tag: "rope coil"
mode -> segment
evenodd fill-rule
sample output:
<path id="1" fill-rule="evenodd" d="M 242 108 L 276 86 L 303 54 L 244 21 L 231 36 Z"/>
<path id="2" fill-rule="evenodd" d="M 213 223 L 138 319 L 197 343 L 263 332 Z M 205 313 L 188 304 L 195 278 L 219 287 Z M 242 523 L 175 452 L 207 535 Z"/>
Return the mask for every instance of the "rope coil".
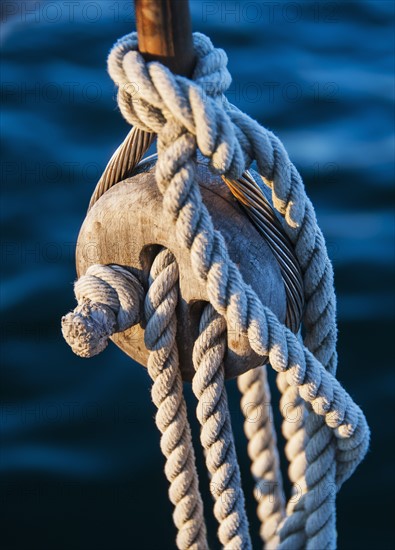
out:
<path id="1" fill-rule="evenodd" d="M 248 337 L 251 348 L 263 358 L 268 358 L 277 375 L 277 382 L 282 395 L 280 406 L 284 415 L 283 432 L 287 440 L 286 455 L 290 461 L 289 476 L 294 485 L 293 494 L 284 508 L 275 435 L 266 415 L 254 426 L 245 425 L 256 488 L 262 539 L 268 548 L 336 548 L 335 504 L 333 496 L 365 456 L 369 442 L 369 431 L 364 415 L 336 379 L 336 303 L 333 285 L 333 271 L 311 202 L 306 196 L 302 180 L 277 137 L 228 103 L 223 95 L 230 83 L 226 53 L 214 48 L 208 38 L 197 33 L 193 36 L 197 61 L 193 79 L 174 75 L 158 62 L 146 63 L 137 50 L 137 35 L 133 33 L 119 40 L 110 54 L 108 62 L 110 75 L 119 87 L 118 104 L 125 119 L 141 131 L 158 134 L 157 185 L 163 196 L 163 208 L 174 220 L 179 245 L 190 255 L 194 274 L 205 285 L 210 302 L 204 309 L 193 355 L 195 370 L 193 388 L 199 403 L 197 414 L 202 426 L 201 439 L 213 485 L 214 513 L 220 524 L 219 537 L 224 547 L 238 549 L 251 547 L 224 386 L 224 358 L 226 343 L 223 338 L 227 326 L 240 326 Z M 196 177 L 197 150 L 207 157 L 212 170 L 228 179 L 238 180 L 255 159 L 264 183 L 271 188 L 273 206 L 282 218 L 282 227 L 294 248 L 302 273 L 305 307 L 302 318 L 305 331 L 303 342 L 277 319 L 244 281 L 237 267 L 230 259 L 222 235 L 214 229 L 209 213 L 202 201 Z M 178 548 L 206 548 L 205 530 L 191 441 L 177 362 L 175 305 L 177 301 L 176 266 L 168 251 L 161 251 L 153 263 L 149 289 L 145 299 L 146 345 L 150 352 L 148 370 L 154 381 L 153 399 L 158 407 L 157 424 L 162 434 L 161 448 L 167 459 L 166 474 L 170 482 L 170 497 L 175 507 L 174 519 L 179 531 L 177 542 Z M 137 281 L 121 273 L 135 289 L 131 303 L 125 303 L 123 294 L 118 294 L 118 302 L 94 297 L 101 309 L 91 308 L 93 319 L 114 315 L 105 326 L 105 335 L 138 323 L 142 298 Z M 254 407 L 271 401 L 263 368 L 241 375 L 239 382 L 244 401 L 251 399 Z M 93 300 L 80 290 L 97 284 L 88 273 L 76 289 L 80 301 Z M 100 327 L 97 346 L 87 346 L 86 353 L 103 347 L 103 331 Z M 290 421 L 289 412 L 302 411 L 296 421 Z M 107 284 L 114 289 L 120 282 L 114 276 Z M 94 331 L 99 323 L 91 323 L 85 332 Z M 264 491 L 270 484 L 273 488 L 269 499 Z M 72 325 L 83 314 L 79 311 L 71 320 Z M 64 331 L 67 338 L 79 331 Z M 124 319 L 123 310 L 134 313 Z"/>

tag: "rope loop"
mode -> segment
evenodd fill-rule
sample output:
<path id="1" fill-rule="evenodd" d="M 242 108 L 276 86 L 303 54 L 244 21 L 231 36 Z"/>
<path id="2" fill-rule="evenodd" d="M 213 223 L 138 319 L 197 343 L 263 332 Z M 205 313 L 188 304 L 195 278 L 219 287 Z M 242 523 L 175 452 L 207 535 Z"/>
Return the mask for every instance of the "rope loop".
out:
<path id="1" fill-rule="evenodd" d="M 369 443 L 369 429 L 364 415 L 335 377 L 337 365 L 336 343 L 337 339 L 336 308 L 332 267 L 313 207 L 306 194 L 302 179 L 279 139 L 228 102 L 224 95 L 231 82 L 225 52 L 214 48 L 210 40 L 202 34 L 194 33 L 194 46 L 197 59 L 195 71 L 191 79 L 175 75 L 158 62 L 146 62 L 137 50 L 137 33 L 132 33 L 117 41 L 109 56 L 108 66 L 111 77 L 118 86 L 118 105 L 125 119 L 139 131 L 158 134 L 158 159 L 156 167 L 156 183 L 163 197 L 163 210 L 175 227 L 178 245 L 190 258 L 194 275 L 205 287 L 209 302 L 204 308 L 193 353 L 195 372 L 193 390 L 199 401 L 197 415 L 201 425 L 201 441 L 206 453 L 206 465 L 212 477 L 212 493 L 215 500 L 214 513 L 220 524 L 219 537 L 225 548 L 250 549 L 251 544 L 224 383 L 226 356 L 226 327 L 238 326 L 246 334 L 251 349 L 268 361 L 277 375 L 286 444 L 285 453 L 290 462 L 289 476 L 293 486 L 291 498 L 285 506 L 276 445 L 276 437 L 270 422 L 270 395 L 264 370 L 246 373 L 239 381 L 243 405 L 250 404 L 255 412 L 264 403 L 269 407 L 256 425 L 251 427 L 246 416 L 245 431 L 248 439 L 262 538 L 268 549 L 336 548 L 335 505 L 332 492 L 337 492 L 365 456 Z M 305 308 L 303 315 L 304 339 L 284 326 L 244 280 L 238 268 L 230 258 L 224 236 L 216 230 L 201 196 L 197 174 L 197 148 L 206 157 L 212 170 L 226 178 L 238 179 L 254 160 L 264 183 L 271 189 L 273 206 L 292 245 L 302 273 Z M 178 299 L 178 268 L 171 253 L 164 248 L 153 262 L 144 307 L 146 319 L 145 343 L 149 351 L 148 370 L 154 382 L 152 397 L 158 408 L 156 422 L 162 434 L 161 447 L 167 461 L 165 471 L 170 483 L 170 498 L 175 506 L 174 521 L 179 530 L 177 544 L 179 548 L 206 548 L 206 534 L 178 361 L 176 308 Z M 109 334 L 126 329 L 138 321 L 143 288 L 129 271 L 118 266 L 92 266 L 74 287 L 80 305 L 63 320 L 63 333 L 79 355 L 93 355 L 105 347 Z M 118 152 L 124 160 L 126 148 Z"/>
<path id="2" fill-rule="evenodd" d="M 289 429 L 289 419 L 284 417 L 283 432 L 289 434 L 288 446 L 294 490 L 302 486 L 302 496 L 323 490 L 315 473 L 332 465 L 324 483 L 334 484 L 337 490 L 352 473 L 367 451 L 370 432 L 362 412 L 336 380 L 337 354 L 336 302 L 333 283 L 333 269 L 327 253 L 324 238 L 318 226 L 313 206 L 306 195 L 302 179 L 281 142 L 276 136 L 230 104 L 223 95 L 230 83 L 226 55 L 213 47 L 209 39 L 199 34 L 194 35 L 197 69 L 191 79 L 173 74 L 158 62 L 146 63 L 137 50 L 137 36 L 133 32 L 116 43 L 108 59 L 109 73 L 119 86 L 118 103 L 124 118 L 141 130 L 158 133 L 158 158 L 155 180 L 163 196 L 163 207 L 172 217 L 176 226 L 178 242 L 190 255 L 193 271 L 204 282 L 212 306 L 230 326 L 239 325 L 248 336 L 251 347 L 259 356 L 268 357 L 271 365 L 281 378 L 282 391 L 292 400 L 288 403 L 294 410 L 302 406 L 303 412 L 295 430 Z M 273 313 L 261 303 L 255 292 L 244 281 L 236 265 L 231 261 L 222 235 L 214 229 L 209 213 L 202 201 L 196 175 L 196 148 L 207 158 L 212 171 L 236 180 L 255 160 L 264 183 L 271 189 L 273 206 L 282 220 L 283 228 L 293 245 L 302 272 L 305 307 L 303 322 L 305 329 L 304 341 L 281 324 Z M 335 546 L 336 532 L 333 521 L 321 520 L 334 515 L 333 501 L 326 492 L 317 506 L 311 504 L 312 498 L 303 497 L 297 506 L 287 505 L 287 515 L 278 530 L 280 547 L 286 548 L 298 541 L 297 547 L 319 544 L 330 547 Z M 299 459 L 301 438 L 316 438 L 319 433 L 323 444 L 312 445 L 304 463 Z M 270 538 L 275 541 L 276 534 L 271 531 Z"/>

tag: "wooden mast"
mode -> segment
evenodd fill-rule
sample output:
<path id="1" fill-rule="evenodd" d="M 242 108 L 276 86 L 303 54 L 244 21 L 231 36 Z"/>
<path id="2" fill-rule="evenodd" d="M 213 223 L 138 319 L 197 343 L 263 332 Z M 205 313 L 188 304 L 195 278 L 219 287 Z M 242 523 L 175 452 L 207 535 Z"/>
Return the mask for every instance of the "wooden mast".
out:
<path id="1" fill-rule="evenodd" d="M 157 60 L 169 68 L 173 73 L 185 76 L 191 76 L 194 68 L 195 58 L 193 47 L 191 20 L 188 0 L 135 0 L 136 23 L 138 35 L 138 41 L 139 51 L 147 61 Z"/>

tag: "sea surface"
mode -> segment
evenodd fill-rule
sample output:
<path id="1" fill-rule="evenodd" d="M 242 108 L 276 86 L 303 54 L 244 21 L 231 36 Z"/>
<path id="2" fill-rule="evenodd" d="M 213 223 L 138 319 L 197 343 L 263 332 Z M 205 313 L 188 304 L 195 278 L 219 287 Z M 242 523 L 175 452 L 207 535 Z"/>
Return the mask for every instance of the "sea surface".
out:
<path id="1" fill-rule="evenodd" d="M 2 548 L 18 550 L 165 550 L 174 548 L 175 533 L 150 395 L 150 382 L 145 370 L 111 344 L 102 355 L 87 361 L 74 356 L 60 335 L 60 317 L 74 307 L 75 244 L 91 193 L 108 159 L 129 130 L 116 107 L 114 86 L 106 71 L 106 55 L 117 38 L 136 28 L 130 1 L 33 1 L 2 3 L 2 212 L 1 451 Z M 393 548 L 394 487 L 393 250 L 394 52 L 394 4 L 390 1 L 207 2 L 191 0 L 193 28 L 209 35 L 216 46 L 226 49 L 233 79 L 228 99 L 279 135 L 302 175 L 324 233 L 335 270 L 339 318 L 339 378 L 366 413 L 372 432 L 371 449 L 366 459 L 338 496 L 338 548 L 364 550 Z M 260 548 L 237 389 L 229 383 L 230 404 L 255 548 Z M 190 388 L 186 388 L 195 438 L 198 434 Z M 210 544 L 215 550 L 215 522 L 209 521 Z M 197 456 L 203 482 L 207 485 L 201 453 Z M 206 486 L 204 492 L 207 514 L 212 509 Z M 278 394 L 272 396 L 277 409 Z"/>

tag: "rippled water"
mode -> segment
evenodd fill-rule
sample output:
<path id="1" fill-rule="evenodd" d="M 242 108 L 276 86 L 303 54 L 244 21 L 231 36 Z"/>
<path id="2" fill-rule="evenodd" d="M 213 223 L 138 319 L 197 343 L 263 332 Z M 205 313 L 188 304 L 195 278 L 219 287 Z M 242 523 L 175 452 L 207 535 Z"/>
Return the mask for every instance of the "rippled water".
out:
<path id="1" fill-rule="evenodd" d="M 60 316 L 73 307 L 74 247 L 91 193 L 106 162 L 129 129 L 116 109 L 113 85 L 106 73 L 105 58 L 115 39 L 135 28 L 129 1 L 3 2 L 2 129 L 2 267 L 2 356 L 1 461 L 4 528 L 7 548 L 74 549 L 173 548 L 174 532 L 149 390 L 150 384 L 145 371 L 112 346 L 97 358 L 87 361 L 74 357 L 60 336 Z M 339 377 L 365 411 L 372 428 L 372 446 L 368 458 L 342 490 L 338 500 L 339 548 L 392 548 L 393 476 L 393 324 L 393 150 L 394 144 L 393 95 L 394 6 L 391 1 L 329 2 L 205 2 L 191 1 L 194 29 L 209 34 L 215 44 L 226 49 L 234 82 L 229 91 L 230 100 L 278 134 L 302 174 L 322 226 L 335 268 L 339 310 Z M 247 494 L 251 488 L 235 386 L 230 384 L 231 407 Z M 248 508 L 255 534 L 257 530 L 252 497 Z M 210 523 L 211 538 L 216 526 Z"/>

